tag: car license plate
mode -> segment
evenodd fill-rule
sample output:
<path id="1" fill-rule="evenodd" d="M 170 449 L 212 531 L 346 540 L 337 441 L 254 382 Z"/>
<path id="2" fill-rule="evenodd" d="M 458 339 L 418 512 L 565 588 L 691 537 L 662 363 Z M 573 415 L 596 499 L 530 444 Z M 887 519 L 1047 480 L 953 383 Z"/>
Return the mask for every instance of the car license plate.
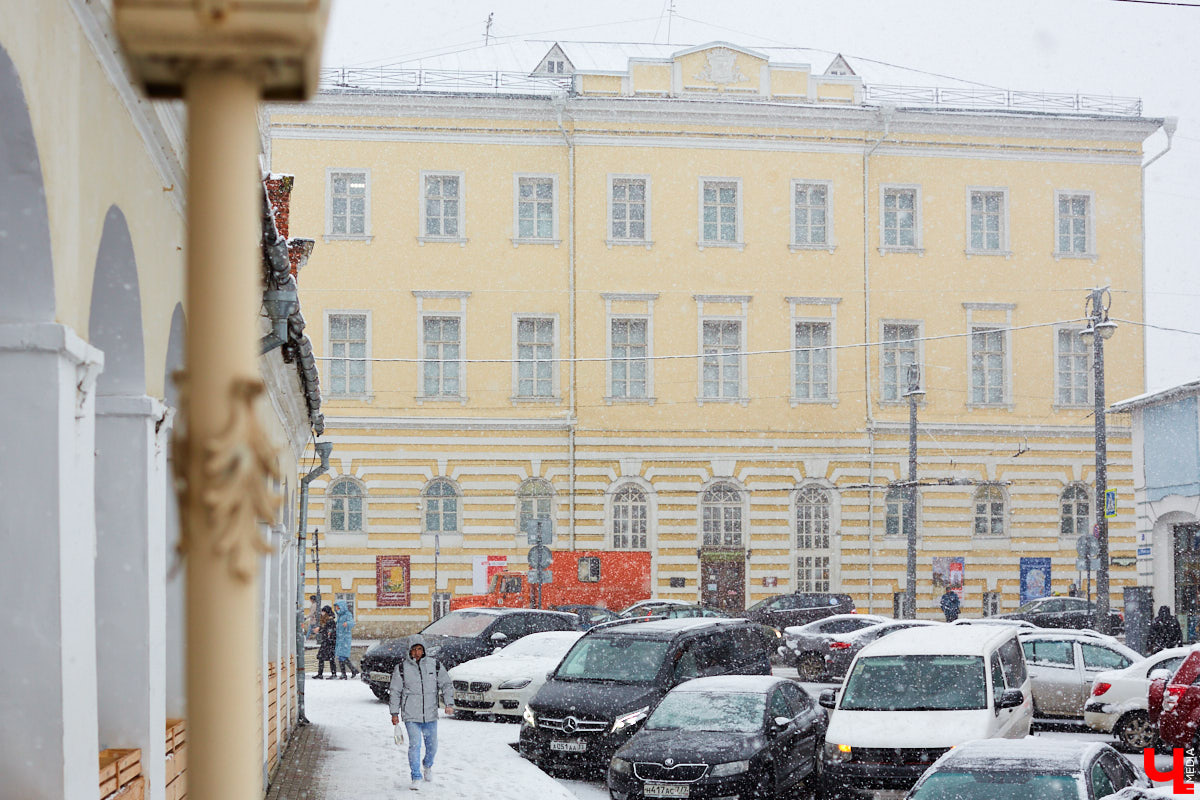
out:
<path id="1" fill-rule="evenodd" d="M 376 671 L 372 671 L 367 676 L 372 680 L 385 683 L 390 683 L 391 677 L 391 673 L 388 673 Z"/>
<path id="2" fill-rule="evenodd" d="M 454 692 L 454 699 L 466 702 L 484 702 L 484 693 L 468 692 Z"/>
<path id="3" fill-rule="evenodd" d="M 578 741 L 550 740 L 550 749 L 554 751 L 577 753 L 585 752 L 587 748 L 586 742 Z"/>
<path id="4" fill-rule="evenodd" d="M 685 798 L 689 797 L 690 791 L 690 785 L 686 784 L 678 784 L 656 783 L 648 782 L 644 784 L 643 793 L 645 797 L 680 798 Z"/>

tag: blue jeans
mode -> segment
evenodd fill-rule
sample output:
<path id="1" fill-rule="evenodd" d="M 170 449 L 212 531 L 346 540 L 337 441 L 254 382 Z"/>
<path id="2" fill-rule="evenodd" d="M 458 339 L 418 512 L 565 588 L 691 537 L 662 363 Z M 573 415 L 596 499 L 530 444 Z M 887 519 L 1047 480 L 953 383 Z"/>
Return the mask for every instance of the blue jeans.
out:
<path id="1" fill-rule="evenodd" d="M 415 722 L 405 721 L 405 727 L 408 738 L 408 755 L 411 777 L 415 780 L 422 777 L 421 742 L 423 738 L 425 748 L 424 767 L 428 768 L 432 767 L 437 748 L 437 720 L 427 722 Z"/>

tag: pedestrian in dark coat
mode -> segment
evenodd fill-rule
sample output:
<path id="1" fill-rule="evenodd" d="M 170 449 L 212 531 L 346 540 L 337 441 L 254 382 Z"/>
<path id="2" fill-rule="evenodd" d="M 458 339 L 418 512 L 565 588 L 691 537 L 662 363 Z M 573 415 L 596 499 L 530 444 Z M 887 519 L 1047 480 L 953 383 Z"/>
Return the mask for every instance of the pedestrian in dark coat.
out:
<path id="1" fill-rule="evenodd" d="M 1182 642 L 1182 632 L 1178 620 L 1171 612 L 1169 607 L 1165 605 L 1160 607 L 1158 614 L 1150 625 L 1147 642 L 1149 654 L 1153 654 L 1165 649 L 1181 646 Z"/>
<path id="2" fill-rule="evenodd" d="M 314 678 L 323 680 L 325 662 L 329 662 L 331 677 L 336 675 L 335 655 L 336 637 L 336 621 L 331 607 L 327 605 L 322 608 L 318 630 L 318 673 Z"/>
<path id="3" fill-rule="evenodd" d="M 959 617 L 961 605 L 958 595 L 948 585 L 943 595 L 940 600 L 940 606 L 944 613 L 946 622 L 953 622 Z"/>

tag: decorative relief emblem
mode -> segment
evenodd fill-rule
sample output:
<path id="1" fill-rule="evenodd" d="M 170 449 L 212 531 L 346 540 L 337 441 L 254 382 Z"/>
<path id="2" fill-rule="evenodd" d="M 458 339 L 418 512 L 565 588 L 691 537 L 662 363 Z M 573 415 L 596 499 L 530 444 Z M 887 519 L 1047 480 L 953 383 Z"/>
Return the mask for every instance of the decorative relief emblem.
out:
<path id="1" fill-rule="evenodd" d="M 714 48 L 706 52 L 707 63 L 704 69 L 694 76 L 696 79 L 723 85 L 749 81 L 749 78 L 740 73 L 736 64 L 736 52 L 727 48 Z"/>

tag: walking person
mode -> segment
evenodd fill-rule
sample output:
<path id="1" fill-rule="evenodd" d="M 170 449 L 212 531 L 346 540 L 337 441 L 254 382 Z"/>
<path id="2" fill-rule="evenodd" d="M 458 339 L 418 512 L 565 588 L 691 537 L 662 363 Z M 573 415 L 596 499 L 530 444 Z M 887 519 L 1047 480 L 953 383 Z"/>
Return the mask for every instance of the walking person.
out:
<path id="1" fill-rule="evenodd" d="M 958 595 L 948 585 L 940 600 L 940 606 L 945 616 L 946 622 L 953 622 L 959 617 L 961 605 Z"/>
<path id="2" fill-rule="evenodd" d="M 341 679 L 347 679 L 346 671 L 349 667 L 351 679 L 360 673 L 351 661 L 352 630 L 355 624 L 355 620 L 346 600 L 337 600 L 335 603 L 337 624 L 336 629 L 335 654 L 338 664 Z"/>
<path id="3" fill-rule="evenodd" d="M 310 605 L 305 618 L 305 637 L 308 638 L 314 636 L 319 628 L 320 618 L 320 610 L 317 595 L 309 595 Z"/>
<path id="4" fill-rule="evenodd" d="M 313 677 L 316 679 L 323 679 L 325 662 L 329 661 L 331 677 L 336 677 L 335 650 L 336 640 L 336 623 L 332 608 L 327 605 L 322 608 L 319 618 L 317 635 L 318 639 L 318 649 L 317 653 L 318 665 L 318 674 Z"/>
<path id="5" fill-rule="evenodd" d="M 437 749 L 437 721 L 440 695 L 446 714 L 452 714 L 452 684 L 447 671 L 434 657 L 426 656 L 423 636 L 418 634 L 410 637 L 408 656 L 394 667 L 390 685 L 389 709 L 393 726 L 403 719 L 408 739 L 408 756 L 412 789 L 418 789 L 420 780 L 429 781 Z M 424 743 L 424 759 L 420 752 Z"/>
<path id="6" fill-rule="evenodd" d="M 1181 646 L 1182 642 L 1182 633 L 1180 625 L 1177 619 L 1171 612 L 1169 606 L 1163 605 L 1150 625 L 1147 640 L 1148 656 L 1165 649 Z"/>

